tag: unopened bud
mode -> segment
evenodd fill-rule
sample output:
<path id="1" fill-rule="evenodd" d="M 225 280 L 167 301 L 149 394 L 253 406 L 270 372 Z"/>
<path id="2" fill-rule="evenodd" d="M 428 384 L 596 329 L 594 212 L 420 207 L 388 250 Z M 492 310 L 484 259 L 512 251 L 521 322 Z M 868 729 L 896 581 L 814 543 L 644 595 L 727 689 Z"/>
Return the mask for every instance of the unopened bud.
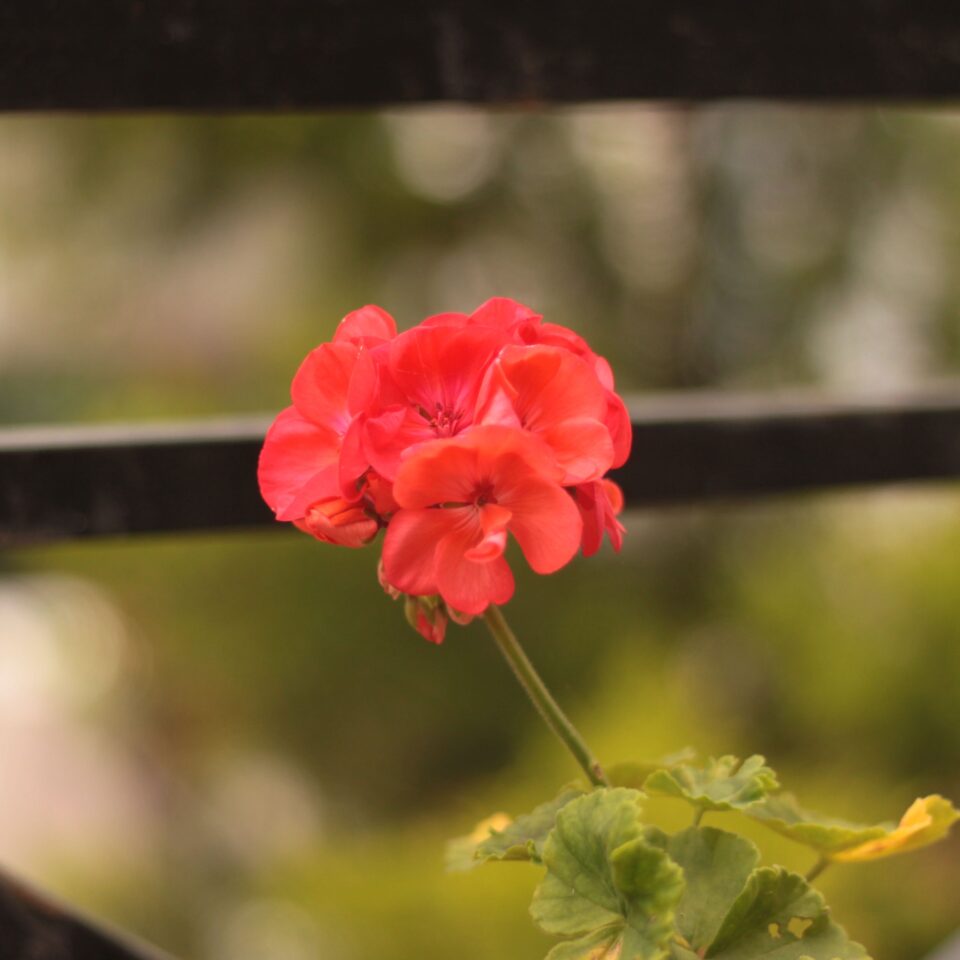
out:
<path id="1" fill-rule="evenodd" d="M 360 547 L 370 542 L 376 535 L 379 529 L 379 523 L 366 512 L 361 504 L 353 503 L 338 497 L 315 502 L 309 508 L 304 518 L 295 522 L 297 526 L 322 541 L 349 547 Z"/>
<path id="2" fill-rule="evenodd" d="M 407 621 L 422 636 L 432 643 L 439 644 L 443 642 L 448 621 L 447 609 L 443 601 L 437 596 L 407 596 L 404 605 L 404 610 Z"/>

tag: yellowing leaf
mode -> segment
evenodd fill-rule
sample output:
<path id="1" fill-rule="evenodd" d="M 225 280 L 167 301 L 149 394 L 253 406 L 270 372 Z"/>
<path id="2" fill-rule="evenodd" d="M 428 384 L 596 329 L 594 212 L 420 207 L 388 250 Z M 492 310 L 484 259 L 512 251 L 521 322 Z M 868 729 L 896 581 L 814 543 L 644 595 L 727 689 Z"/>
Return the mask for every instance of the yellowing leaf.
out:
<path id="1" fill-rule="evenodd" d="M 952 825 L 960 815 L 949 801 L 938 795 L 932 795 L 924 798 L 918 798 L 908 809 L 897 826 L 882 836 L 830 855 L 831 860 L 840 863 L 866 862 L 899 853 L 907 852 L 936 842 L 947 835 Z"/>
<path id="2" fill-rule="evenodd" d="M 746 808 L 744 813 L 779 833 L 816 850 L 825 858 L 837 863 L 864 862 L 928 845 L 944 837 L 960 815 L 947 800 L 937 795 L 919 799 L 912 804 L 898 825 L 889 824 L 865 825 L 825 817 L 801 808 L 790 794 L 782 794 Z"/>
<path id="3" fill-rule="evenodd" d="M 761 802 L 751 805 L 743 810 L 746 815 L 794 841 L 814 849 L 823 856 L 831 856 L 835 853 L 883 836 L 893 829 L 893 824 L 864 825 L 821 815 L 802 808 L 791 794 L 784 793 L 766 798 Z"/>

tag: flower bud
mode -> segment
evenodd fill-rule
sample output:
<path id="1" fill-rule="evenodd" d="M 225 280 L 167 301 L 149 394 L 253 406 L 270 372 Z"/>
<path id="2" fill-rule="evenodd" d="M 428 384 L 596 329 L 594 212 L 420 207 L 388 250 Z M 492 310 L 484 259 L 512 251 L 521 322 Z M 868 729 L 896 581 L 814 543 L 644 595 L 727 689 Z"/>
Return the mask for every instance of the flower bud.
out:
<path id="1" fill-rule="evenodd" d="M 448 621 L 447 608 L 439 596 L 407 596 L 405 603 L 405 615 L 411 626 L 427 640 L 438 645 L 443 642 Z"/>
<path id="2" fill-rule="evenodd" d="M 361 505 L 347 501 L 341 498 L 331 498 L 313 503 L 308 509 L 303 519 L 294 522 L 297 527 L 324 542 L 350 547 L 360 547 L 370 542 L 379 530 L 379 523 L 367 513 Z"/>

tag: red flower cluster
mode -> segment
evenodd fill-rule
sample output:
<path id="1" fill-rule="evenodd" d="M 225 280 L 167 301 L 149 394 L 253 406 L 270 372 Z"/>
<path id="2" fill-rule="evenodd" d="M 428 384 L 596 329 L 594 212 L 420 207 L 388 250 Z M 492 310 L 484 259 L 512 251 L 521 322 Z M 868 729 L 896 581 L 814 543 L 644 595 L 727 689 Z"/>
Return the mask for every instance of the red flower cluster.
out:
<path id="1" fill-rule="evenodd" d="M 508 533 L 512 534 L 534 571 L 551 574 L 571 560 L 580 546 L 587 557 L 598 550 L 605 532 L 619 550 L 624 529 L 616 518 L 623 505 L 619 488 L 603 474 L 626 461 L 631 443 L 630 420 L 608 364 L 571 330 L 551 323 L 512 300 L 497 297 L 470 314 L 437 314 L 398 336 L 392 316 L 371 305 L 345 316 L 331 343 L 323 343 L 308 355 L 292 382 L 292 405 L 279 414 L 267 435 L 258 466 L 261 493 L 280 521 L 290 521 L 322 541 L 356 548 L 371 541 L 382 526 L 386 528 L 380 579 L 390 593 L 413 596 L 412 619 L 428 640 L 441 641 L 448 612 L 461 621 L 511 599 L 514 579 L 503 556 Z"/>

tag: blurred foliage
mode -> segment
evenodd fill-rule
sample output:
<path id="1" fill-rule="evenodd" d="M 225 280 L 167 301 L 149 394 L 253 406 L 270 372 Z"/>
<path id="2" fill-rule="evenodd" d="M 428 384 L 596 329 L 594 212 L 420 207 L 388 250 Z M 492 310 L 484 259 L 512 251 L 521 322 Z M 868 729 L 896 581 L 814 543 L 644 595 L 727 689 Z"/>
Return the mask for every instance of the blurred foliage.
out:
<path id="1" fill-rule="evenodd" d="M 321 118 L 4 118 L 0 129 L 0 422 L 127 420 L 279 409 L 298 360 L 352 307 L 376 301 L 409 325 L 431 311 L 471 308 L 493 293 L 515 296 L 584 334 L 611 359 L 623 389 L 794 387 L 882 392 L 955 372 L 960 364 L 960 122 L 948 112 L 752 107 L 663 110 L 626 106 L 536 114 L 433 110 Z M 9 772 L 0 795 L 0 859 L 180 954 L 210 960 L 329 960 L 542 957 L 548 945 L 526 913 L 536 873 L 520 863 L 456 877 L 443 873 L 443 843 L 495 809 L 522 813 L 576 774 L 526 703 L 479 625 L 454 630 L 439 650 L 419 640 L 375 582 L 375 551 L 335 550 L 285 530 L 231 536 L 153 539 L 30 549 L 0 559 L 0 744 Z M 960 500 L 954 491 L 849 494 L 631 516 L 625 553 L 578 560 L 550 579 L 521 572 L 508 616 L 546 679 L 599 755 L 609 761 L 661 756 L 691 744 L 703 754 L 762 752 L 811 808 L 877 821 L 896 819 L 918 794 L 960 795 L 957 691 L 960 674 Z M 830 869 L 821 884 L 841 923 L 885 960 L 916 960 L 957 927 L 955 839 L 915 857 Z M 733 814 L 707 814 L 736 823 L 771 859 L 806 870 L 811 855 Z M 666 829 L 690 823 L 682 801 L 651 801 Z"/>

